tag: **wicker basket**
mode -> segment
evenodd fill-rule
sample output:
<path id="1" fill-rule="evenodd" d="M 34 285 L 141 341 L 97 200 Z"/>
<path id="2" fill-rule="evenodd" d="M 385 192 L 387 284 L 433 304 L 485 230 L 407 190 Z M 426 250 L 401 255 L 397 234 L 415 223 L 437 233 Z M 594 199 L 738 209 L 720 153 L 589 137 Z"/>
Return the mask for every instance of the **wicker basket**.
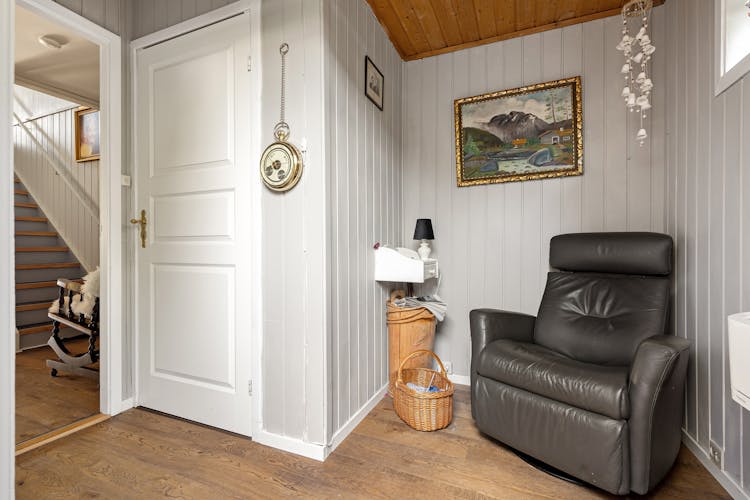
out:
<path id="1" fill-rule="evenodd" d="M 440 359 L 434 352 L 426 350 L 416 350 L 403 360 L 399 369 L 393 394 L 395 411 L 406 424 L 419 431 L 432 431 L 444 428 L 450 424 L 453 414 L 453 400 L 454 388 Z M 404 368 L 405 364 L 412 358 L 426 354 L 432 356 L 440 367 L 440 372 L 426 368 Z M 411 382 L 417 385 L 427 387 L 433 385 L 443 390 L 439 392 L 420 392 L 413 390 L 406 385 Z"/>

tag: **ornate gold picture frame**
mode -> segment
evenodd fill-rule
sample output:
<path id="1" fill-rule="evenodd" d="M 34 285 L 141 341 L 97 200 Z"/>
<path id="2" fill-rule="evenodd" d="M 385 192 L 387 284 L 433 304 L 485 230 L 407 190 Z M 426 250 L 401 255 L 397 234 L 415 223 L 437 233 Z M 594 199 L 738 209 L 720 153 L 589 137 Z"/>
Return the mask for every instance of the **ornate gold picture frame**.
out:
<path id="1" fill-rule="evenodd" d="M 99 115 L 99 110 L 92 108 L 79 108 L 74 112 L 75 146 L 75 156 L 76 162 L 84 162 L 100 159 L 100 138 Z"/>
<path id="2" fill-rule="evenodd" d="M 454 100 L 456 163 L 457 183 L 459 187 L 495 183 L 510 182 L 579 175 L 583 174 L 582 106 L 581 77 L 574 77 Z"/>

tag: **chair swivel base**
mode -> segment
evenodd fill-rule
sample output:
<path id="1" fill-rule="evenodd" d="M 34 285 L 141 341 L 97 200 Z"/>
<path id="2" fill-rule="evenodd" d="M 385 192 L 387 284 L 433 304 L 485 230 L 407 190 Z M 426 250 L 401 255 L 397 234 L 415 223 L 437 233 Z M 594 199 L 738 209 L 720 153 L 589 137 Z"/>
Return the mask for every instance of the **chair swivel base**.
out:
<path id="1" fill-rule="evenodd" d="M 577 478 L 551 466 L 535 458 L 510 447 L 511 451 L 528 464 L 541 471 L 556 478 L 566 481 L 579 486 L 589 486 L 589 484 Z"/>

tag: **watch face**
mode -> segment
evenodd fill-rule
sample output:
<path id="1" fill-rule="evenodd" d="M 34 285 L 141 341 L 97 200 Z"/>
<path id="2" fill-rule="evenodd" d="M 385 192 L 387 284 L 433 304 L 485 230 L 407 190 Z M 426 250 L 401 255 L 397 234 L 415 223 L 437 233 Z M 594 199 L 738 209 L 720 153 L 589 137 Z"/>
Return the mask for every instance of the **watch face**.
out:
<path id="1" fill-rule="evenodd" d="M 283 191 L 289 189 L 295 185 L 299 179 L 299 175 L 301 172 L 301 163 L 295 148 L 287 143 L 275 143 L 267 148 L 261 160 L 261 174 L 264 181 L 269 188 L 278 191 Z"/>

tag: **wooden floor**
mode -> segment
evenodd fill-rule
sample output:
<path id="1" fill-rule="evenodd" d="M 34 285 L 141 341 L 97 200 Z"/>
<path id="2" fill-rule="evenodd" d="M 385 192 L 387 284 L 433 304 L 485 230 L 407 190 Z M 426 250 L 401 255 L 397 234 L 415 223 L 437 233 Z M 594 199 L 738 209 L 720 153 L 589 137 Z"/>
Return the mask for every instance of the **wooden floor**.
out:
<path id="1" fill-rule="evenodd" d="M 16 498 L 193 498 L 197 499 L 306 497 L 377 498 L 544 498 L 565 499 L 610 498 L 600 491 L 576 486 L 553 478 L 530 467 L 506 449 L 479 434 L 470 417 L 468 390 L 461 388 L 456 395 L 455 419 L 448 429 L 430 434 L 413 431 L 400 421 L 393 411 L 391 398 L 386 397 L 323 464 L 256 444 L 247 439 L 142 409 L 131 410 L 100 424 L 18 457 L 16 475 Z M 673 471 L 655 493 L 653 498 L 731 498 L 684 447 Z"/>
<path id="2" fill-rule="evenodd" d="M 84 377 L 62 373 L 52 378 L 44 361 L 57 358 L 51 348 L 46 346 L 25 351 L 16 355 L 16 444 L 59 428 L 99 412 L 99 390 L 97 381 Z M 66 345 L 74 352 L 86 352 L 88 339 L 66 341 Z"/>

